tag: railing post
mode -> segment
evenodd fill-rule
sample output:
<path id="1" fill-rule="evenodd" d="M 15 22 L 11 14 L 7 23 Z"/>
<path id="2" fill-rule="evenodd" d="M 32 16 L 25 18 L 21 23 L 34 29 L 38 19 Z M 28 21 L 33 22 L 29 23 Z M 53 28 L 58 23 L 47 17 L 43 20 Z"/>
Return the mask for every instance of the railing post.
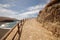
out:
<path id="1" fill-rule="evenodd" d="M 18 40 L 20 40 L 20 26 L 18 22 L 18 36 L 19 34 Z"/>
<path id="2" fill-rule="evenodd" d="M 18 22 L 18 33 L 19 37 L 18 40 L 20 40 L 21 34 L 22 33 L 23 21 L 21 20 L 19 24 Z"/>

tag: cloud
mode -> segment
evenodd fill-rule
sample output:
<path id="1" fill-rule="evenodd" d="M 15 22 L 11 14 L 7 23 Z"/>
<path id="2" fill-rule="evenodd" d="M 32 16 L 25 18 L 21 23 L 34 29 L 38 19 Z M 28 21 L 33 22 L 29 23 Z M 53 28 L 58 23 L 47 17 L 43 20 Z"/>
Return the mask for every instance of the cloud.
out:
<path id="1" fill-rule="evenodd" d="M 3 8 L 0 8 L 0 16 L 2 16 L 14 18 L 21 20 L 22 19 L 29 18 L 36 17 L 36 16 L 39 12 L 45 5 L 46 4 L 42 5 L 43 4 L 39 5 L 41 4 L 34 6 L 33 6 L 26 9 L 26 11 L 22 12 L 22 13 L 11 10 Z M 7 7 L 7 6 L 6 5 L 6 7 Z"/>
<path id="2" fill-rule="evenodd" d="M 45 4 L 41 5 L 43 4 L 38 4 L 40 5 L 33 6 L 26 9 L 27 11 L 20 14 L 18 15 L 21 16 L 23 19 L 26 18 L 36 17 L 37 14 L 38 16 L 39 11 L 45 7 Z M 35 16 L 34 17 L 34 15 L 35 15 Z"/>
<path id="3" fill-rule="evenodd" d="M 8 4 L 0 4 L 0 7 L 7 8 L 14 6 L 16 5 Z"/>
<path id="4" fill-rule="evenodd" d="M 0 8 L 0 16 L 11 17 L 12 17 L 18 13 L 19 12 L 15 12 L 15 11 L 3 8 Z"/>
<path id="5" fill-rule="evenodd" d="M 30 18 L 35 17 L 34 14 L 36 14 L 37 15 L 39 11 L 40 10 L 36 10 L 34 11 L 30 11 L 19 14 L 18 17 L 16 16 L 19 20 L 19 17 L 21 19 Z"/>
<path id="6" fill-rule="evenodd" d="M 27 10 L 40 10 L 45 7 L 45 4 L 38 4 L 40 5 L 33 6 L 28 8 Z"/>

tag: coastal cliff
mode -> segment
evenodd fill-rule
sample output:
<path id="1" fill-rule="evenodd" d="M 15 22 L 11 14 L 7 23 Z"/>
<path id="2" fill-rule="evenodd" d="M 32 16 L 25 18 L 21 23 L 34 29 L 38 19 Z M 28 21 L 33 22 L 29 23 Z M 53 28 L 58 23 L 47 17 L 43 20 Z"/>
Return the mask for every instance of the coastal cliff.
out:
<path id="1" fill-rule="evenodd" d="M 18 38 L 21 40 L 60 40 L 60 0 L 51 0 L 51 2 L 46 5 L 46 7 L 40 11 L 37 18 L 27 19 L 24 22 L 22 20 L 23 24 L 22 23 L 19 23 L 22 24 L 21 26 L 18 25 L 18 26 L 15 26 L 14 30 L 13 31 L 10 36 L 7 37 L 7 40 L 12 39 L 13 38 L 14 39 L 14 37 L 16 37 L 15 40 L 17 40 Z M 18 32 L 21 31 L 20 33 L 20 35 L 18 35 L 16 34 L 16 36 L 14 36 L 14 34 L 16 31 Z M 22 27 L 22 32 L 20 27 Z M 13 35 L 11 39 L 11 35 Z M 19 38 L 19 36 L 21 37 Z M 19 31 L 16 30 L 19 30 Z M 17 27 L 18 27 L 18 28 Z M 20 28 L 20 29 L 19 28 Z M 14 36 L 14 37 L 13 36 Z M 17 38 L 17 39 L 16 39 Z"/>
<path id="2" fill-rule="evenodd" d="M 51 2 L 47 4 L 45 8 L 39 12 L 39 14 L 37 18 L 38 22 L 42 23 L 44 28 L 45 28 L 53 33 L 54 36 L 60 38 L 60 0 L 51 0 Z"/>

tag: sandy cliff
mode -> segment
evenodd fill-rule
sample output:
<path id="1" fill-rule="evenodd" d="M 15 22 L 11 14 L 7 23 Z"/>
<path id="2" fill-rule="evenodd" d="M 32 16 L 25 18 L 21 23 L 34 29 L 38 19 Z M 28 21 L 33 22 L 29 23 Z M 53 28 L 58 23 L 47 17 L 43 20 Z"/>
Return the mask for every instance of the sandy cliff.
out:
<path id="1" fill-rule="evenodd" d="M 60 38 L 60 0 L 54 0 L 49 3 L 47 5 L 43 10 L 41 10 L 37 18 L 38 21 L 44 25 L 42 26 L 53 33 L 53 36 Z"/>

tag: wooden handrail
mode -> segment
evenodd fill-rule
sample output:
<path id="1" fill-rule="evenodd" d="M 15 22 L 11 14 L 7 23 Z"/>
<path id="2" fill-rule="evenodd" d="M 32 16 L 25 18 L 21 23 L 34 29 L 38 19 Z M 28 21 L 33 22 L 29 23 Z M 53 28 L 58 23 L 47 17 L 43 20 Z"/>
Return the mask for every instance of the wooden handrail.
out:
<path id="1" fill-rule="evenodd" d="M 15 36 L 16 36 L 18 32 L 18 30 L 12 39 L 13 40 L 14 40 Z"/>
<path id="2" fill-rule="evenodd" d="M 13 28 L 4 35 L 1 39 L 2 40 L 6 40 L 6 39 L 10 40 L 8 38 L 11 34 L 11 33 L 15 31 L 15 35 L 14 33 L 13 38 L 10 38 L 13 40 L 14 40 L 14 39 L 18 32 L 19 38 L 18 36 L 18 40 L 20 40 L 22 30 L 24 22 L 24 20 L 21 20 L 20 23 L 16 23 Z M 17 30 L 16 31 L 16 29 L 17 29 Z"/>
<path id="3" fill-rule="evenodd" d="M 3 40 L 7 38 L 8 36 L 12 31 L 13 29 L 14 31 L 14 29 L 17 24 L 15 25 L 14 26 L 11 30 L 7 32 L 1 40 Z"/>

